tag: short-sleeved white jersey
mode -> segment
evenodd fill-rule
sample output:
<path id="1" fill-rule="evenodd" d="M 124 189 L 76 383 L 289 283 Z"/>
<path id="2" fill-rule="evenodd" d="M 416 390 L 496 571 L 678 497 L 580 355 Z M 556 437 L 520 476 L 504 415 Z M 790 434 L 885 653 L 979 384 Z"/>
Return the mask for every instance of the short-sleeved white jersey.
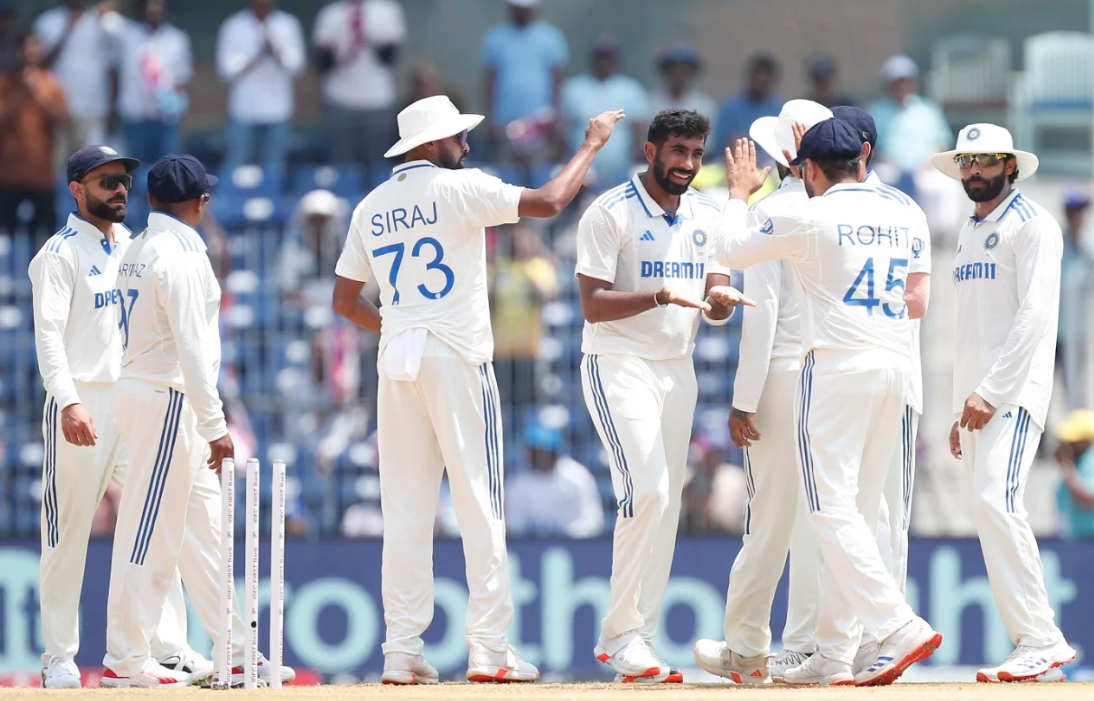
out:
<path id="1" fill-rule="evenodd" d="M 958 319 L 956 337 L 953 405 L 954 415 L 960 415 L 968 396 L 975 392 L 996 408 L 1010 403 L 1026 409 L 1043 430 L 1051 396 L 1057 335 L 1063 241 L 1060 226 L 1051 215 L 1016 190 L 982 221 L 970 217 L 961 230 L 952 278 L 957 289 Z"/>
<path id="2" fill-rule="evenodd" d="M 637 174 L 631 180 L 601 195 L 584 213 L 578 227 L 576 273 L 612 283 L 614 290 L 655 292 L 667 285 L 680 295 L 696 300 L 705 299 L 706 275 L 712 273 L 729 274 L 729 270 L 717 266 L 714 238 L 720 223 L 720 204 L 691 188 L 681 199 L 676 216 L 668 215 L 647 193 Z M 650 360 L 662 360 L 683 357 L 692 353 L 700 316 L 700 311 L 668 304 L 622 320 L 584 324 L 582 350 L 586 354 L 614 354 L 631 355 Z"/>
<path id="3" fill-rule="evenodd" d="M 168 386 L 184 394 L 197 417 L 197 433 L 208 442 L 227 435 L 227 427 L 221 401 L 217 389 L 221 360 L 219 317 L 221 289 L 210 264 L 205 243 L 197 232 L 184 222 L 164 213 L 154 212 L 149 215 L 147 229 L 135 237 L 121 264 L 118 275 L 119 299 L 118 303 L 123 350 L 120 380 L 134 379 Z"/>
<path id="4" fill-rule="evenodd" d="M 794 266 L 801 316 L 802 349 L 860 352 L 866 361 L 892 365 L 894 356 L 910 372 L 910 341 L 909 322 L 903 296 L 915 238 L 924 238 L 925 222 L 901 203 L 884 195 L 873 187 L 856 182 L 833 185 L 823 196 L 815 197 L 764 221 L 758 221 L 742 201 L 732 200 L 725 209 L 722 263 L 737 268 L 776 258 L 789 258 Z"/>
<path id="5" fill-rule="evenodd" d="M 481 365 L 493 357 L 493 340 L 489 314 L 485 252 L 485 228 L 519 221 L 518 209 L 522 190 L 476 169 L 448 170 L 424 161 L 412 161 L 394 168 L 392 177 L 370 193 L 354 210 L 345 247 L 336 266 L 336 275 L 366 283 L 375 275 L 380 286 L 382 328 L 379 351 L 382 356 L 389 340 L 405 330 L 424 327 L 453 347 L 471 365 Z"/>
<path id="6" fill-rule="evenodd" d="M 29 276 L 32 283 L 35 342 L 39 366 L 46 390 L 55 397 L 62 408 L 80 402 L 74 383 L 112 383 L 118 379 L 121 346 L 116 306 L 121 302 L 116 285 L 119 264 L 130 242 L 130 231 L 120 224 L 114 224 L 114 246 L 95 225 L 71 213 L 65 227 L 46 242 L 29 264 Z"/>

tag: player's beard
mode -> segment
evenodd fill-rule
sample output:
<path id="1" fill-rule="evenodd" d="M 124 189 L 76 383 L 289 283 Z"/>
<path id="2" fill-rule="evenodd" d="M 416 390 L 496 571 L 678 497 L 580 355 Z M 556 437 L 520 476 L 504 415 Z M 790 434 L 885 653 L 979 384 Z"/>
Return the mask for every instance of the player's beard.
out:
<path id="1" fill-rule="evenodd" d="M 671 195 L 678 196 L 685 194 L 698 172 L 679 168 L 671 168 L 665 165 L 658 154 L 653 164 L 653 173 L 655 180 L 665 191 Z M 682 184 L 669 176 L 674 172 L 687 177 L 687 182 Z"/>
<path id="2" fill-rule="evenodd" d="M 989 179 L 979 176 L 971 176 L 970 178 L 962 180 L 962 184 L 970 200 L 977 202 L 985 202 L 993 200 L 1001 194 L 1005 185 L 1007 174 L 1004 172 L 995 178 Z M 985 183 L 985 186 L 976 190 L 971 190 L 969 185 L 973 183 Z"/>
<path id="3" fill-rule="evenodd" d="M 439 155 L 439 163 L 443 168 L 455 170 L 465 168 L 466 153 L 461 150 L 458 154 L 446 151 L 442 151 Z"/>
<path id="4" fill-rule="evenodd" d="M 109 200 L 101 200 L 87 193 L 87 209 L 90 214 L 103 220 L 115 223 L 120 223 L 124 221 L 127 215 L 127 196 L 123 194 L 116 194 L 111 196 Z"/>

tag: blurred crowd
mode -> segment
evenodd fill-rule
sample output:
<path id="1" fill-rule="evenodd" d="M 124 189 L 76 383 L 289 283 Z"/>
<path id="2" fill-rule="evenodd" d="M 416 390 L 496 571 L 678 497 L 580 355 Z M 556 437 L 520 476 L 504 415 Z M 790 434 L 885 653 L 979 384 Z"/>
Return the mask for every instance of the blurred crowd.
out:
<path id="1" fill-rule="evenodd" d="M 828 54 L 811 55 L 803 66 L 787 67 L 769 53 L 749 57 L 737 85 L 723 95 L 709 95 L 696 86 L 705 61 L 693 47 L 680 43 L 656 57 L 658 81 L 650 86 L 620 71 L 625 48 L 607 35 L 573 53 L 561 30 L 539 17 L 539 0 L 506 0 L 506 16 L 481 38 L 481 96 L 450 95 L 442 71 L 401 54 L 409 30 L 398 0 L 336 0 L 323 5 L 307 37 L 300 19 L 278 8 L 277 0 L 226 0 L 211 62 L 226 88 L 224 144 L 212 164 L 231 178 L 251 166 L 289 178 L 297 106 L 295 83 L 309 67 L 321 77 L 321 145 L 314 183 L 293 195 L 291 215 L 260 235 L 275 242 L 269 254 L 233 224 L 211 220 L 205 230 L 225 291 L 226 342 L 243 348 L 225 368 L 222 386 L 237 447 L 265 456 L 275 438 L 296 464 L 292 532 L 377 536 L 380 525 L 374 448 L 376 339 L 337 322 L 328 311 L 334 270 L 354 201 L 389 172 L 382 153 L 397 139 L 396 113 L 413 100 L 442 93 L 488 118 L 474 134 L 471 160 L 514 182 L 537 185 L 580 144 L 589 119 L 603 110 L 623 108 L 628 119 L 597 157 L 584 200 L 628 177 L 640 163 L 648 120 L 663 108 L 694 109 L 712 118 L 710 160 L 695 185 L 717 191 L 721 148 L 746 133 L 756 118 L 777 115 L 786 98 L 805 97 L 829 106 L 860 103 L 874 116 L 880 134 L 875 165 L 883 179 L 914 196 L 935 222 L 949 221 L 965 201 L 927 165 L 930 154 L 951 147 L 954 135 L 940 106 L 920 93 L 919 68 L 911 58 L 897 54 L 879 66 L 879 97 L 868 101 L 842 91 L 838 64 Z M 171 23 L 171 0 L 108 1 L 66 0 L 20 27 L 14 0 L 0 0 L 0 161 L 0 233 L 42 240 L 57 228 L 58 182 L 66 156 L 86 143 L 109 143 L 146 163 L 184 148 L 195 59 L 188 34 Z M 609 529 L 615 512 L 608 468 L 579 399 L 568 401 L 576 376 L 580 323 L 572 274 L 574 225 L 584 203 L 579 202 L 540 230 L 524 224 L 487 232 L 497 376 L 506 412 L 509 531 L 515 535 L 597 536 Z M 703 331 L 697 356 L 708 390 L 706 415 L 698 418 L 681 526 L 687 533 L 742 530 L 747 494 L 740 451 L 732 445 L 720 407 L 728 413 L 737 331 Z M 1070 410 L 1087 402 L 1087 300 L 1094 261 L 1082 243 L 1089 197 L 1068 195 L 1059 361 Z M 1061 515 L 1079 514 L 1067 533 L 1094 536 L 1094 413 L 1075 414 L 1061 431 Z M 241 303 L 256 291 L 274 295 L 280 334 L 277 344 L 256 335 L 255 306 Z M 342 190 L 324 182 L 323 167 L 345 164 L 363 174 L 361 184 Z M 805 95 L 786 95 L 779 88 L 785 70 L 803 70 L 809 87 Z M 246 390 L 264 363 L 277 367 L 260 401 Z M 452 533 L 455 522 L 442 509 L 437 530 Z M 232 260 L 260 258 L 263 264 L 238 267 Z M 113 529 L 104 515 L 101 533 Z"/>

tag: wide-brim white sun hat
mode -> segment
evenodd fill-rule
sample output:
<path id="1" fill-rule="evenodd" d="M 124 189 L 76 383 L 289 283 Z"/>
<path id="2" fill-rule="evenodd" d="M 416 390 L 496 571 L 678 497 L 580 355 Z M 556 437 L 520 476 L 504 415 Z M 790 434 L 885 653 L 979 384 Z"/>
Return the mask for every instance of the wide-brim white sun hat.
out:
<path id="1" fill-rule="evenodd" d="M 804 123 L 808 129 L 820 122 L 833 117 L 831 110 L 824 106 L 811 100 L 797 99 L 785 102 L 778 116 L 761 117 L 753 122 L 749 130 L 750 137 L 771 157 L 784 167 L 789 165 L 782 150 L 789 151 L 792 157 L 796 157 L 796 149 L 792 126 L 796 123 Z"/>
<path id="2" fill-rule="evenodd" d="M 407 107 L 398 114 L 398 123 L 400 140 L 384 154 L 385 159 L 401 155 L 417 147 L 430 142 L 457 135 L 466 130 L 471 130 L 484 120 L 484 115 L 461 114 L 447 96 L 435 96 L 418 100 Z"/>
<path id="3" fill-rule="evenodd" d="M 1017 160 L 1018 176 L 1015 180 L 1024 180 L 1035 173 L 1039 165 L 1039 159 L 1032 153 L 1013 148 L 1013 137 L 1007 129 L 994 124 L 979 123 L 969 125 L 962 129 L 957 138 L 957 145 L 955 149 L 933 155 L 930 160 L 940 172 L 954 179 L 961 180 L 960 168 L 953 157 L 964 154 L 992 154 L 997 153 L 1012 154 Z"/>

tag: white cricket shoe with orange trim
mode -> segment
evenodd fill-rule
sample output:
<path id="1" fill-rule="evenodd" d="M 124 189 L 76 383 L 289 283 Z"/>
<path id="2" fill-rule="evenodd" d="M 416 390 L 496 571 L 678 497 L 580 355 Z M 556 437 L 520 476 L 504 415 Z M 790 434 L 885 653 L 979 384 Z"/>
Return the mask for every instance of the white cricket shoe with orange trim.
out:
<path id="1" fill-rule="evenodd" d="M 404 685 L 435 684 L 439 683 L 439 675 L 436 669 L 421 655 L 411 655 L 403 653 L 394 652 L 384 655 L 384 669 L 381 679 L 382 684 L 395 685 Z"/>
<path id="2" fill-rule="evenodd" d="M 1054 645 L 1039 647 L 1019 645 L 1000 666 L 980 670 L 977 675 L 977 682 L 1016 682 L 1036 679 L 1050 670 L 1057 668 L 1074 660 L 1077 652 L 1062 640 Z"/>
<path id="3" fill-rule="evenodd" d="M 191 677 L 188 673 L 169 669 L 154 661 L 149 661 L 139 673 L 126 677 L 120 676 L 110 669 L 106 669 L 100 681 L 101 686 L 109 688 L 153 688 L 182 687 L 191 685 Z"/>
<path id="4" fill-rule="evenodd" d="M 472 682 L 499 682 L 503 683 L 522 682 L 536 682 L 540 676 L 538 668 L 520 658 L 519 653 L 511 646 L 507 646 L 505 650 L 499 651 L 492 650 L 480 643 L 471 643 L 469 652 L 468 667 L 466 678 Z"/>
<path id="5" fill-rule="evenodd" d="M 725 642 L 706 639 L 700 639 L 693 647 L 693 654 L 698 665 L 709 673 L 729 679 L 738 684 L 771 684 L 769 669 L 769 656 L 765 654 L 749 658 L 744 657 L 731 650 Z"/>

